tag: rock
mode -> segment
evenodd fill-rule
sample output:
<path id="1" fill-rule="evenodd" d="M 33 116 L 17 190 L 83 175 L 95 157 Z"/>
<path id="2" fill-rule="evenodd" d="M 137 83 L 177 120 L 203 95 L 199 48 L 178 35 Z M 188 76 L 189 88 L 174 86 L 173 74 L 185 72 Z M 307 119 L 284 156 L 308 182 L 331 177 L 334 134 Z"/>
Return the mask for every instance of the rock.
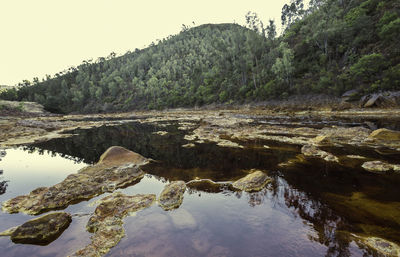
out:
<path id="1" fill-rule="evenodd" d="M 161 193 L 159 199 L 159 206 L 165 210 L 171 210 L 177 208 L 182 204 L 183 198 L 184 193 L 186 189 L 186 185 L 184 181 L 175 181 L 165 186 L 165 187 Z"/>
<path id="2" fill-rule="evenodd" d="M 195 144 L 191 143 L 186 144 L 182 145 L 182 147 L 187 148 L 191 148 L 195 147 Z"/>
<path id="3" fill-rule="evenodd" d="M 265 185 L 271 182 L 271 178 L 269 177 L 263 172 L 259 170 L 252 170 L 253 172 L 242 178 L 234 182 L 232 185 L 234 188 L 248 192 L 259 191 L 265 187 Z"/>
<path id="4" fill-rule="evenodd" d="M 227 183 L 218 183 L 213 181 L 209 179 L 197 179 L 199 180 L 194 180 L 187 182 L 187 187 L 188 187 L 190 191 L 189 192 L 194 190 L 197 191 L 202 191 L 212 193 L 219 193 L 225 190 L 225 189 L 229 188 L 230 185 Z"/>
<path id="5" fill-rule="evenodd" d="M 113 146 L 109 148 L 101 155 L 99 162 L 100 163 L 110 165 L 110 164 L 114 164 L 119 165 L 127 163 L 132 163 L 136 165 L 143 165 L 147 163 L 148 159 L 140 155 L 125 148 L 118 146 Z"/>
<path id="6" fill-rule="evenodd" d="M 30 120 L 24 119 L 26 120 L 21 120 L 17 121 L 16 125 L 24 127 L 38 128 L 43 129 L 49 131 L 55 130 L 61 128 L 61 127 L 60 123 L 56 122 L 43 121 L 39 120 Z"/>
<path id="7" fill-rule="evenodd" d="M 320 135 L 316 136 L 316 137 L 312 139 L 313 143 L 320 145 L 323 144 L 332 144 L 332 142 L 329 136 L 325 135 Z"/>
<path id="8" fill-rule="evenodd" d="M 353 90 L 346 91 L 342 96 L 342 100 L 345 102 L 347 102 L 356 101 L 360 99 L 360 94 L 358 90 L 357 89 L 353 89 Z"/>
<path id="9" fill-rule="evenodd" d="M 366 108 L 371 107 L 375 105 L 376 107 L 376 103 L 381 96 L 380 94 L 372 94 L 363 106 L 364 107 Z"/>
<path id="10" fill-rule="evenodd" d="M 366 157 L 357 155 L 346 155 L 346 157 L 353 159 L 366 159 Z"/>
<path id="11" fill-rule="evenodd" d="M 362 237 L 356 236 L 357 239 L 362 243 L 367 246 L 386 256 L 391 256 L 395 257 L 400 256 L 400 246 L 394 243 L 384 239 L 377 237 Z"/>
<path id="12" fill-rule="evenodd" d="M 1 233 L 1 235 L 10 235 L 11 239 L 14 243 L 33 244 L 42 245 L 46 245 L 58 238 L 69 225 L 71 223 L 72 219 L 70 214 L 63 212 L 54 212 L 28 221 L 25 223 L 17 227 Z"/>
<path id="13" fill-rule="evenodd" d="M 162 136 L 166 135 L 169 133 L 166 131 L 159 131 L 152 133 L 155 134 Z"/>
<path id="14" fill-rule="evenodd" d="M 316 147 L 312 145 L 304 145 L 301 149 L 302 154 L 307 157 L 316 157 L 324 159 L 325 161 L 334 162 L 339 162 L 338 158 L 330 153 L 323 151 Z"/>
<path id="15" fill-rule="evenodd" d="M 4 194 L 6 191 L 8 184 L 7 182 L 9 181 L 0 181 L 0 195 Z"/>
<path id="16" fill-rule="evenodd" d="M 362 166 L 365 170 L 376 173 L 382 173 L 393 170 L 393 171 L 400 172 L 400 165 L 385 163 L 387 162 L 377 161 L 368 161 L 370 162 L 365 162 Z"/>
<path id="17" fill-rule="evenodd" d="M 218 146 L 225 147 L 239 148 L 243 148 L 244 147 L 234 142 L 228 140 L 220 139 L 218 143 L 217 144 Z"/>
<path id="18" fill-rule="evenodd" d="M 41 114 L 45 113 L 44 108 L 43 106 L 38 103 L 34 102 L 26 102 L 10 101 L 0 100 L 0 105 L 8 108 L 19 109 L 24 112 L 39 114 Z"/>
<path id="19" fill-rule="evenodd" d="M 361 105 L 364 107 L 394 107 L 398 106 L 400 98 L 400 92 L 386 92 L 382 93 L 378 93 L 364 96 L 361 100 Z"/>
<path id="20" fill-rule="evenodd" d="M 400 131 L 396 131 L 387 129 L 386 128 L 382 128 L 374 131 L 369 135 L 369 138 L 374 139 L 384 140 L 391 141 L 399 141 L 400 139 Z"/>
<path id="21" fill-rule="evenodd" d="M 73 256 L 102 256 L 109 252 L 110 249 L 118 244 L 121 239 L 126 235 L 123 226 L 123 219 L 127 216 L 133 213 L 148 207 L 152 205 L 156 197 L 154 194 L 142 195 L 135 195 L 131 196 L 125 195 L 119 192 L 117 192 L 100 200 L 100 203 L 95 210 L 94 214 L 90 218 L 87 224 L 87 230 L 94 234 L 91 238 L 92 242 L 84 248 L 76 252 Z"/>
<path id="22" fill-rule="evenodd" d="M 111 192 L 118 188 L 121 188 L 136 182 L 144 176 L 144 172 L 140 169 L 140 165 L 147 163 L 147 159 L 138 154 L 121 147 L 111 147 L 100 157 L 100 161 L 95 165 L 86 167 L 78 171 L 78 173 L 69 175 L 65 180 L 51 187 L 41 187 L 34 190 L 29 194 L 16 197 L 5 202 L 2 205 L 4 211 L 11 213 L 23 212 L 29 214 L 38 214 L 49 210 L 67 207 L 69 204 L 92 198 L 105 192 Z"/>
<path id="23" fill-rule="evenodd" d="M 176 228 L 181 229 L 194 229 L 197 227 L 197 223 L 193 216 L 187 210 L 183 209 L 179 209 L 178 210 L 174 210 L 174 211 L 169 213 L 169 214 L 171 218 L 172 222 Z"/>

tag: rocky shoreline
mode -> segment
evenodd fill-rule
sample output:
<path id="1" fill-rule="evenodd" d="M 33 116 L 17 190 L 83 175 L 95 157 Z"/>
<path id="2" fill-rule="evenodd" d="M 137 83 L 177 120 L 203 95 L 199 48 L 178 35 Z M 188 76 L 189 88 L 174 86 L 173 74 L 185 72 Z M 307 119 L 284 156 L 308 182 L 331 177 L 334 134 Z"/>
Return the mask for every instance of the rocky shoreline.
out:
<path id="1" fill-rule="evenodd" d="M 240 110 L 173 110 L 161 112 L 136 112 L 112 114 L 19 117 L 1 117 L 0 122 L 0 147 L 4 148 L 44 141 L 55 138 L 72 136 L 72 131 L 78 128 L 87 129 L 103 126 L 116 126 L 133 121 L 144 124 L 176 123 L 179 130 L 184 132 L 186 143 L 182 147 L 189 148 L 206 142 L 229 148 L 242 149 L 246 147 L 245 143 L 254 140 L 262 140 L 266 149 L 278 149 L 277 143 L 299 146 L 299 153 L 296 157 L 278 164 L 283 169 L 289 169 L 296 165 L 301 165 L 315 159 L 344 167 L 359 167 L 378 176 L 397 176 L 400 172 L 400 164 L 388 162 L 382 159 L 372 159 L 359 153 L 337 155 L 332 149 L 346 147 L 382 152 L 400 153 L 400 131 L 374 127 L 366 122 L 370 119 L 400 120 L 400 109 L 355 109 L 336 111 L 329 110 L 287 111 L 279 111 L 256 108 Z M 3 203 L 3 210 L 11 213 L 20 212 L 36 215 L 53 209 L 64 208 L 77 200 L 88 199 L 106 192 L 112 192 L 121 187 L 133 184 L 142 178 L 144 174 L 139 167 L 151 160 L 119 147 L 113 147 L 102 155 L 98 163 L 82 170 L 77 174 L 68 176 L 64 181 L 52 187 L 36 189 L 28 195 L 18 197 Z M 124 217 L 130 213 L 150 206 L 155 200 L 157 196 L 127 196 L 116 193 L 101 201 L 93 216 L 92 223 L 97 225 L 88 225 L 88 230 L 94 233 L 91 244 L 76 253 L 75 256 L 102 256 L 115 246 L 124 235 L 124 231 L 121 226 Z M 186 183 L 182 181 L 172 181 L 160 194 L 158 202 L 161 208 L 167 211 L 181 206 L 186 188 L 206 187 L 217 192 L 225 189 L 252 192 L 267 188 L 272 179 L 268 177 L 268 171 L 251 170 L 247 176 L 238 180 L 225 183 L 203 180 L 194 180 Z M 394 243 L 378 237 L 360 233 L 354 237 L 357 242 L 384 254 L 399 253 L 399 247 Z M 372 205 L 378 205 L 382 211 L 391 208 L 389 204 L 376 202 L 353 195 L 350 200 L 333 195 L 324 197 L 335 199 L 347 208 L 358 208 L 378 217 L 383 214 L 367 209 Z M 125 203 L 114 210 L 118 212 L 118 220 L 110 221 L 107 203 L 117 206 L 120 201 Z M 356 119 L 362 121 L 358 124 L 350 126 L 338 123 L 330 124 L 331 119 Z M 325 120 L 327 125 L 315 126 L 304 125 L 308 120 Z M 161 137 L 168 136 L 168 132 L 161 130 L 154 133 Z M 400 216 L 400 212 L 395 208 L 390 215 Z M 133 203 L 132 209 L 121 207 Z M 2 235 L 12 235 L 9 230 Z M 270 120 L 280 120 L 276 124 Z M 138 204 L 145 200 L 146 204 Z"/>

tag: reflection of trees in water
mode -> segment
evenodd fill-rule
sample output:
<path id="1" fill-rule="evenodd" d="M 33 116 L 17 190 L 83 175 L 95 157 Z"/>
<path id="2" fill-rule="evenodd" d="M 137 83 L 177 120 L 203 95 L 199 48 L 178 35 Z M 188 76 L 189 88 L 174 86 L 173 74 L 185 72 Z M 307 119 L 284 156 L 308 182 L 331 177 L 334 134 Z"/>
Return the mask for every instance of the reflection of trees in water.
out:
<path id="1" fill-rule="evenodd" d="M 285 156 L 293 157 L 294 153 L 277 150 L 254 149 L 252 148 L 240 149 L 225 147 L 220 147 L 213 143 L 198 144 L 192 148 L 181 147 L 189 142 L 184 139 L 184 135 L 189 132 L 179 130 L 177 124 L 171 124 L 161 127 L 156 124 L 142 124 L 135 122 L 117 126 L 107 126 L 86 130 L 72 131 L 77 135 L 67 138 L 60 138 L 32 145 L 41 149 L 49 150 L 76 161 L 83 160 L 87 163 L 96 163 L 101 155 L 109 146 L 119 145 L 138 153 L 144 156 L 159 161 L 142 168 L 148 173 L 172 180 L 180 180 L 189 181 L 196 177 L 212 179 L 216 181 L 225 181 L 238 178 L 244 174 L 242 170 L 254 168 L 272 167 L 277 165 Z M 160 130 L 168 131 L 167 135 L 162 136 L 154 133 Z"/>
<path id="2" fill-rule="evenodd" d="M 64 153 L 60 153 L 55 151 L 43 149 L 40 148 L 32 145 L 28 146 L 24 146 L 23 145 L 22 150 L 29 152 L 27 153 L 36 153 L 40 155 L 44 155 L 45 153 L 51 156 L 52 157 L 60 156 L 61 157 L 72 161 L 75 163 L 79 163 L 77 164 L 84 162 L 84 158 L 76 157 Z"/>
<path id="3" fill-rule="evenodd" d="M 0 169 L 0 195 L 5 193 L 6 191 L 6 189 L 8 185 L 7 182 L 9 181 L 2 180 L 3 170 Z M 2 158 L 6 156 L 6 151 L 1 149 L 0 150 L 0 160 L 1 162 Z"/>
<path id="4" fill-rule="evenodd" d="M 7 181 L 0 181 L 0 195 L 5 193 L 6 191 L 7 185 L 8 187 Z"/>
<path id="5" fill-rule="evenodd" d="M 343 218 L 339 216 L 331 209 L 327 205 L 316 199 L 313 199 L 313 196 L 307 193 L 294 188 L 281 178 L 280 183 L 281 183 L 278 189 L 283 197 L 285 204 L 294 215 L 301 218 L 309 223 L 313 227 L 317 234 L 315 235 L 308 235 L 309 239 L 320 243 L 328 247 L 326 256 L 342 256 L 346 257 L 351 255 L 349 247 L 351 241 L 343 231 L 348 231 L 349 225 Z"/>
<path id="6" fill-rule="evenodd" d="M 33 151 L 43 154 L 46 150 L 77 162 L 84 161 L 88 163 L 95 163 L 101 154 L 110 146 L 119 145 L 159 161 L 142 168 L 147 172 L 163 182 L 174 180 L 183 180 L 188 181 L 196 178 L 207 178 L 216 181 L 228 181 L 242 175 L 242 170 L 256 168 L 263 169 L 276 167 L 277 163 L 288 159 L 296 154 L 278 150 L 270 151 L 266 150 L 222 148 L 212 144 L 202 144 L 192 148 L 181 148 L 187 141 L 183 139 L 184 133 L 178 130 L 174 124 L 161 128 L 156 125 L 130 123 L 122 126 L 108 127 L 75 131 L 78 135 L 68 138 L 55 139 L 50 141 L 33 145 L 39 148 L 26 147 L 26 150 Z M 300 218 L 310 224 L 314 229 L 316 234 L 309 235 L 310 240 L 318 242 L 328 247 L 326 256 L 350 256 L 349 246 L 351 241 L 342 231 L 353 231 L 347 222 L 346 217 L 340 216 L 325 203 L 320 194 L 326 192 L 348 194 L 356 190 L 361 191 L 368 186 L 387 186 L 395 183 L 383 178 L 372 177 L 357 170 L 348 170 L 335 165 L 322 162 L 313 162 L 297 166 L 279 173 L 270 172 L 270 176 L 274 177 L 274 181 L 266 189 L 251 193 L 235 191 L 228 187 L 222 189 L 210 186 L 196 187 L 188 186 L 188 193 L 217 193 L 233 195 L 238 198 L 246 197 L 249 206 L 254 207 L 270 201 L 273 207 L 288 210 L 295 216 Z M 169 132 L 165 137 L 152 133 L 160 130 L 165 130 Z M 385 194 L 397 200 L 396 194 Z"/>
<path id="7" fill-rule="evenodd" d="M 251 192 L 235 191 L 230 187 L 224 187 L 223 190 L 216 190 L 211 184 L 209 189 L 205 188 L 207 184 L 203 183 L 200 188 L 198 185 L 191 187 L 189 184 L 188 191 L 191 194 L 199 194 L 200 197 L 202 192 L 213 193 L 221 193 L 227 195 L 232 195 L 239 199 L 246 197 L 250 207 L 261 205 L 268 200 L 273 208 L 289 210 L 294 216 L 300 218 L 311 226 L 317 234 L 309 234 L 308 238 L 313 241 L 317 242 L 327 247 L 326 256 L 351 256 L 350 247 L 351 240 L 344 231 L 349 231 L 350 227 L 346 220 L 338 215 L 327 205 L 323 203 L 315 196 L 306 192 L 299 190 L 288 184 L 288 182 L 278 174 L 272 174 L 273 182 L 263 189 L 257 192 Z"/>

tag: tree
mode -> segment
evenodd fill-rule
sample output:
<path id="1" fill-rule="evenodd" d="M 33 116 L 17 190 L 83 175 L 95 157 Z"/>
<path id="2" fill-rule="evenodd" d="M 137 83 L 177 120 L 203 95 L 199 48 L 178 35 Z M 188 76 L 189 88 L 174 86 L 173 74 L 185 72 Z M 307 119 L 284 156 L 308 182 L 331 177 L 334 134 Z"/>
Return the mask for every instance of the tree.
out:
<path id="1" fill-rule="evenodd" d="M 267 33 L 267 37 L 270 41 L 271 40 L 275 39 L 277 33 L 276 32 L 276 28 L 275 21 L 271 19 L 269 20 L 269 24 L 266 29 Z"/>
<path id="2" fill-rule="evenodd" d="M 299 20 L 303 15 L 305 13 L 303 0 L 291 0 L 290 4 L 285 4 L 282 9 L 281 15 L 282 25 L 287 28 L 293 23 Z"/>
<path id="3" fill-rule="evenodd" d="M 294 69 L 293 63 L 294 55 L 293 50 L 289 48 L 289 45 L 285 42 L 281 42 L 279 46 L 279 49 L 281 57 L 277 58 L 274 65 L 272 66 L 272 70 L 278 79 L 280 81 L 290 87 L 291 86 L 292 76 Z"/>

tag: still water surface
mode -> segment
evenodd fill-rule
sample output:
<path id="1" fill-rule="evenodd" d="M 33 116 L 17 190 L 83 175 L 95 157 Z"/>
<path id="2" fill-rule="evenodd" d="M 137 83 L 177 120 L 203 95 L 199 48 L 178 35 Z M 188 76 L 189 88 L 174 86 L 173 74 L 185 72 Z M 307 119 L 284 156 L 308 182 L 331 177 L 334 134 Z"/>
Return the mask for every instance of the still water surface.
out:
<path id="1" fill-rule="evenodd" d="M 119 145 L 158 161 L 142 167 L 148 174 L 136 185 L 120 190 L 126 194 L 151 193 L 158 195 L 168 181 L 177 180 L 210 179 L 217 182 L 232 181 L 246 175 L 249 170 L 255 168 L 265 170 L 275 181 L 261 191 L 256 193 L 234 192 L 227 188 L 214 188 L 207 185 L 190 186 L 185 194 L 183 204 L 176 210 L 164 211 L 156 205 L 125 219 L 126 237 L 105 256 L 369 256 L 373 254 L 357 244 L 342 231 L 360 233 L 360 225 L 372 226 L 389 232 L 389 239 L 396 242 L 400 240 L 398 224 L 385 220 L 377 220 L 368 216 L 359 218 L 346 212 L 346 207 L 334 204 L 327 195 L 339 195 L 347 197 L 356 191 L 383 202 L 400 202 L 399 177 L 378 177 L 362 170 L 357 166 L 353 169 L 317 161 L 283 170 L 278 164 L 296 156 L 300 151 L 300 146 L 279 144 L 265 141 L 242 142 L 244 149 L 219 147 L 214 144 L 198 144 L 193 148 L 180 147 L 188 142 L 182 138 L 185 132 L 178 130 L 175 123 L 148 125 L 134 122 L 119 126 L 74 131 L 77 135 L 70 138 L 56 139 L 44 143 L 5 150 L 6 154 L 0 162 L 1 175 L 0 180 L 8 180 L 6 192 L 0 195 L 1 202 L 21 194 L 25 194 L 40 186 L 49 186 L 61 181 L 69 174 L 76 172 L 81 168 L 97 161 L 99 157 L 109 146 Z M 85 225 L 95 207 L 88 204 L 106 195 L 102 195 L 89 201 L 85 201 L 68 207 L 65 211 L 76 215 L 68 229 L 55 241 L 46 246 L 13 244 L 7 237 L 0 237 L 1 256 L 66 256 L 85 246 L 90 240 L 90 233 L 86 232 Z M 0 231 L 19 225 L 33 217 L 22 214 L 8 214 L 0 212 Z M 347 155 L 352 149 L 329 149 Z M 375 153 L 365 149 L 364 156 L 375 158 Z M 152 133 L 161 130 L 167 130 L 169 134 L 162 136 Z M 398 154 L 381 157 L 390 160 L 398 159 Z"/>

